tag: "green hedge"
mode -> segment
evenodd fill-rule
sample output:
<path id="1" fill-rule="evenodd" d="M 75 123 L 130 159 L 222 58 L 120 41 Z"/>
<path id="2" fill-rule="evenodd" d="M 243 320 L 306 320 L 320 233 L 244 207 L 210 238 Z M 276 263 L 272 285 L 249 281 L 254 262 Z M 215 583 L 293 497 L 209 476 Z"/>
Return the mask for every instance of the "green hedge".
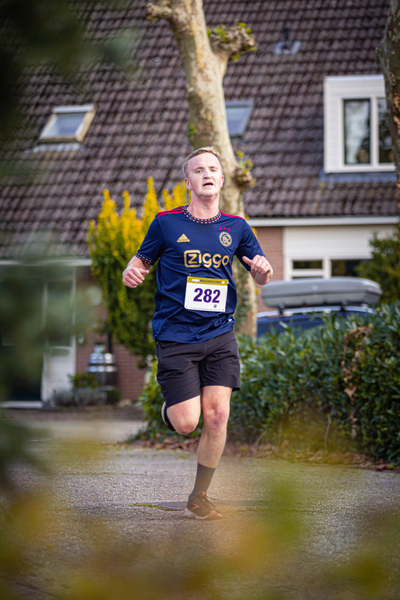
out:
<path id="1" fill-rule="evenodd" d="M 314 451 L 321 448 L 326 450 L 339 449 L 360 450 L 376 458 L 400 464 L 400 302 L 379 308 L 378 314 L 368 318 L 352 317 L 345 321 L 334 315 L 324 317 L 324 325 L 295 336 L 290 329 L 283 333 L 266 336 L 258 343 L 248 338 L 239 338 L 242 367 L 242 389 L 232 395 L 231 412 L 228 432 L 230 439 L 254 444 L 262 440 L 280 444 L 286 438 L 294 445 L 307 446 Z M 159 414 L 162 398 L 155 376 L 155 366 L 140 401 L 148 422 L 147 434 L 151 436 L 164 430 Z"/>

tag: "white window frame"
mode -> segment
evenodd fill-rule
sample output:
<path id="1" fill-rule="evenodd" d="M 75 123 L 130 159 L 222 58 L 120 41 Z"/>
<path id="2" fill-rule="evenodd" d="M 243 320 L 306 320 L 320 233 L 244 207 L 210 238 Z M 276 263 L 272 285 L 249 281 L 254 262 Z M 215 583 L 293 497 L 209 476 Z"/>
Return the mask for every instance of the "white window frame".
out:
<path id="1" fill-rule="evenodd" d="M 316 256 L 312 257 L 308 255 L 305 255 L 300 258 L 287 257 L 286 262 L 286 275 L 285 280 L 291 280 L 297 278 L 302 278 L 317 277 L 328 278 L 331 276 L 330 267 L 330 261 L 328 257 L 324 256 Z M 293 266 L 293 262 L 298 260 L 305 261 L 310 261 L 321 260 L 322 264 L 322 269 L 295 269 Z"/>
<path id="2" fill-rule="evenodd" d="M 58 106 L 53 109 L 52 114 L 42 131 L 39 137 L 39 142 L 82 142 L 86 134 L 95 115 L 95 108 L 93 104 L 87 105 Z M 70 136 L 50 136 L 49 132 L 54 123 L 57 119 L 58 115 L 65 114 L 73 114 L 75 113 L 86 113 L 82 121 L 74 135 Z"/>
<path id="3" fill-rule="evenodd" d="M 380 223 L 358 224 L 354 222 L 342 225 L 335 224 L 317 225 L 306 225 L 299 224 L 292 227 L 285 227 L 283 233 L 284 275 L 284 280 L 291 280 L 296 277 L 320 277 L 327 278 L 331 277 L 331 260 L 362 260 L 371 258 L 371 252 L 370 241 L 375 233 L 380 237 L 385 237 L 391 234 L 398 225 L 398 219 L 392 223 Z M 322 260 L 322 269 L 293 269 L 293 261 L 307 261 Z"/>
<path id="4" fill-rule="evenodd" d="M 394 164 L 379 164 L 378 115 L 378 106 L 377 99 L 385 96 L 384 75 L 369 75 L 365 76 L 325 77 L 324 82 L 324 172 L 332 173 L 391 172 L 395 170 Z M 346 165 L 344 161 L 344 124 L 343 103 L 344 99 L 371 99 L 371 164 Z"/>

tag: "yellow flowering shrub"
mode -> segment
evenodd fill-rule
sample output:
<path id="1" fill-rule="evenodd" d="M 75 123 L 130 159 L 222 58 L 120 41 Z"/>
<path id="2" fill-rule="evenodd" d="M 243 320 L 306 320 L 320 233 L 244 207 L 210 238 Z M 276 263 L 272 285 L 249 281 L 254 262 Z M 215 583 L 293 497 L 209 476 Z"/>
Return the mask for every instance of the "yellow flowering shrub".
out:
<path id="1" fill-rule="evenodd" d="M 138 356 L 141 366 L 145 366 L 146 357 L 154 353 L 154 342 L 151 331 L 151 323 L 154 311 L 154 296 L 156 289 L 155 269 L 153 267 L 143 283 L 136 289 L 127 288 L 122 282 L 122 274 L 128 263 L 138 250 L 152 221 L 158 212 L 163 209 L 169 210 L 186 203 L 186 188 L 184 182 L 177 184 L 171 194 L 166 190 L 162 191 L 163 208 L 158 202 L 153 179 L 149 178 L 147 184 L 147 191 L 144 202 L 142 216 L 138 217 L 135 209 L 130 207 L 130 197 L 127 191 L 123 193 L 124 205 L 122 212 L 118 214 L 115 200 L 111 199 L 109 191 L 105 189 L 103 205 L 96 221 L 91 221 L 89 225 L 88 238 L 89 249 L 92 260 L 92 274 L 102 289 L 103 301 L 107 309 L 107 317 L 102 330 L 110 329 L 117 340 L 127 348 Z"/>
<path id="2" fill-rule="evenodd" d="M 176 206 L 180 206 L 185 203 L 186 195 L 186 187 L 184 181 L 176 185 L 173 191 L 171 196 L 168 190 L 163 190 L 162 193 L 164 205 L 165 210 L 170 210 Z M 189 193 L 190 194 L 189 203 L 191 200 L 191 190 Z"/>

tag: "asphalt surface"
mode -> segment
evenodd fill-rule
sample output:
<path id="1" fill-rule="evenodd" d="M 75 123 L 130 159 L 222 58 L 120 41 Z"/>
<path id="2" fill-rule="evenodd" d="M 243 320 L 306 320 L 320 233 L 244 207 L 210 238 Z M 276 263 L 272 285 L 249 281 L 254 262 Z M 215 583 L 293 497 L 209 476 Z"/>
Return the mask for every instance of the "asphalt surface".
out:
<path id="1" fill-rule="evenodd" d="M 88 523 L 98 523 L 98 531 L 107 529 L 114 542 L 117 536 L 122 545 L 140 544 L 148 565 L 170 560 L 174 574 L 187 559 L 225 561 L 239 565 L 232 594 L 232 579 L 219 581 L 221 598 L 238 596 L 241 584 L 246 588 L 245 598 L 267 597 L 270 589 L 282 595 L 270 597 L 323 600 L 327 598 L 365 599 L 400 598 L 398 563 L 400 533 L 398 515 L 400 507 L 400 473 L 341 466 L 294 464 L 279 460 L 223 456 L 208 493 L 223 515 L 221 520 L 207 523 L 186 519 L 183 515 L 186 498 L 192 488 L 196 467 L 196 455 L 184 451 L 156 450 L 124 443 L 128 437 L 142 427 L 141 421 L 33 421 L 30 445 L 36 456 L 45 458 L 51 466 L 51 473 L 43 475 L 26 468 L 15 469 L 15 480 L 27 490 L 39 484 L 48 492 L 53 519 L 63 520 L 67 509 L 70 526 L 63 530 L 62 549 L 51 558 L 44 552 L 40 559 L 41 585 L 45 582 L 48 595 L 35 595 L 35 585 L 21 586 L 26 598 L 49 598 L 58 591 L 52 561 L 73 562 L 85 544 Z M 354 576 L 336 577 L 334 586 L 326 573 L 340 565 L 351 566 L 358 573 L 367 548 L 372 566 L 364 572 L 366 579 L 374 569 L 378 574 L 371 584 L 377 595 L 362 595 L 363 582 L 359 596 L 354 591 Z M 241 573 L 240 560 L 253 555 L 258 557 Z M 173 557 L 164 553 L 173 539 Z M 260 555 L 265 556 L 265 565 L 260 569 Z M 281 557 L 278 567 L 271 556 Z"/>

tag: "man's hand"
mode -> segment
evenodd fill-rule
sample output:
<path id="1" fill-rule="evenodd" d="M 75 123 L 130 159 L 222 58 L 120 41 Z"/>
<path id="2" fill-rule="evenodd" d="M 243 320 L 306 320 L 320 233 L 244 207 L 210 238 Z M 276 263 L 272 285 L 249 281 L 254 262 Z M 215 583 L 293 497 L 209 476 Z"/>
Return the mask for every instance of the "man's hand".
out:
<path id="1" fill-rule="evenodd" d="M 268 260 L 264 256 L 256 255 L 252 260 L 245 256 L 241 259 L 251 267 L 251 275 L 255 280 L 258 285 L 264 285 L 269 282 L 273 274 L 273 270 Z"/>
<path id="2" fill-rule="evenodd" d="M 135 288 L 143 282 L 146 276 L 149 272 L 149 269 L 147 269 L 142 261 L 135 256 L 130 262 L 126 268 L 123 273 L 123 280 L 124 284 L 128 287 Z"/>

